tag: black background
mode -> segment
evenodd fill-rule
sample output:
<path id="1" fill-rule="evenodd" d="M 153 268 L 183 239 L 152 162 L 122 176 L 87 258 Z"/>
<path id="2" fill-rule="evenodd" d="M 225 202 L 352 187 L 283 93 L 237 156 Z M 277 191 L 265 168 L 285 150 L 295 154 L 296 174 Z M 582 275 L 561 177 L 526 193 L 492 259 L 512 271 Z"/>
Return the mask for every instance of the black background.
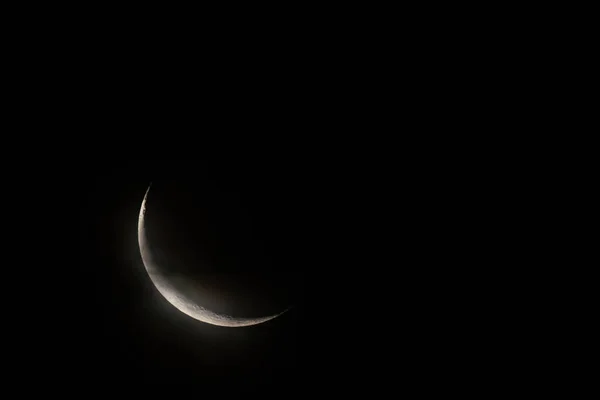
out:
<path id="1" fill-rule="evenodd" d="M 309 390 L 324 383 L 331 384 L 371 369 L 386 370 L 388 354 L 399 351 L 403 356 L 400 368 L 406 373 L 419 375 L 428 366 L 426 354 L 449 338 L 442 321 L 444 281 L 452 269 L 436 262 L 441 248 L 431 248 L 431 236 L 441 234 L 438 229 L 430 231 L 436 215 L 436 199 L 428 185 L 435 183 L 411 172 L 423 169 L 406 161 L 405 170 L 391 169 L 390 164 L 370 156 L 327 152 L 325 157 L 299 152 L 257 157 L 258 152 L 230 154 L 226 157 L 204 150 L 195 158 L 88 159 L 61 174 L 59 200 L 62 205 L 55 227 L 76 213 L 76 230 L 67 223 L 59 240 L 65 261 L 59 279 L 60 314 L 66 318 L 58 333 L 57 348 L 64 376 L 91 384 L 133 384 L 204 385 L 213 389 L 250 390 L 272 385 Z M 186 181 L 195 174 L 181 174 L 181 165 L 194 164 L 206 185 L 219 188 L 227 181 L 252 189 L 257 203 L 265 199 L 260 215 L 267 215 L 263 228 L 276 226 L 278 234 L 266 239 L 281 245 L 276 258 L 300 275 L 294 291 L 294 308 L 270 322 L 247 328 L 227 328 L 205 325 L 179 312 L 158 293 L 143 267 L 137 240 L 137 226 L 140 204 L 151 181 L 169 180 L 175 175 Z M 275 194 L 281 199 L 276 207 L 271 201 Z M 79 253 L 73 258 L 73 244 Z"/>
<path id="2" fill-rule="evenodd" d="M 262 172 L 255 196 L 271 199 L 275 191 L 282 198 L 279 206 L 262 207 L 262 212 L 272 211 L 267 225 L 277 226 L 282 235 L 271 239 L 283 245 L 280 257 L 301 273 L 294 308 L 277 319 L 250 328 L 222 328 L 202 324 L 175 310 L 156 290 L 143 268 L 137 241 L 137 224 L 140 205 L 150 181 L 170 178 L 184 158 L 139 158 L 79 160 L 45 172 L 43 206 L 48 247 L 53 246 L 57 256 L 37 269 L 50 274 L 47 281 L 36 275 L 44 291 L 42 316 L 51 320 L 34 320 L 34 342 L 52 355 L 34 357 L 35 363 L 44 360 L 44 371 L 55 369 L 66 379 L 90 385 L 152 384 L 202 385 L 213 390 L 251 390 L 272 385 L 311 391 L 323 384 L 348 386 L 346 380 L 368 381 L 368 371 L 375 371 L 377 379 L 393 382 L 393 374 L 401 374 L 406 382 L 444 374 L 460 365 L 462 343 L 479 343 L 500 327 L 483 323 L 491 314 L 491 306 L 479 301 L 494 284 L 483 281 L 484 270 L 470 265 L 487 265 L 479 255 L 489 239 L 485 236 L 471 240 L 481 230 L 464 216 L 485 193 L 467 197 L 457 168 L 449 170 L 407 149 L 374 155 L 328 150 L 325 157 L 280 151 L 269 157 L 211 154 L 206 149 L 191 160 L 216 187 L 233 177 L 242 182 Z M 281 210 L 295 210 L 280 221 Z M 474 278 L 485 284 L 472 285 Z"/>
<path id="3" fill-rule="evenodd" d="M 3 229 L 12 242 L 24 237 L 25 246 L 16 250 L 17 269 L 8 263 L 4 270 L 24 272 L 23 280 L 6 280 L 4 287 L 10 294 L 4 310 L 16 312 L 20 319 L 4 328 L 26 338 L 14 351 L 36 349 L 25 359 L 26 372 L 36 376 L 58 373 L 64 385 L 89 384 L 87 388 L 132 383 L 208 385 L 231 388 L 281 382 L 294 389 L 339 380 L 350 390 L 372 372 L 378 382 L 401 383 L 419 377 L 431 388 L 433 372 L 459 375 L 465 344 L 484 360 L 502 341 L 486 340 L 486 335 L 503 327 L 485 302 L 498 276 L 520 277 L 506 272 L 506 265 L 520 265 L 520 259 L 500 260 L 514 241 L 517 224 L 506 227 L 506 201 L 519 205 L 522 195 L 509 196 L 498 178 L 487 167 L 496 142 L 477 142 L 506 119 L 506 103 L 498 109 L 479 96 L 488 86 L 478 81 L 476 92 L 465 94 L 463 86 L 439 90 L 437 70 L 394 72 L 394 85 L 380 72 L 363 74 L 364 89 L 358 88 L 354 73 L 344 74 L 317 61 L 310 68 L 322 75 L 316 87 L 290 88 L 287 82 L 309 82 L 304 73 L 285 75 L 277 93 L 269 94 L 268 102 L 259 101 L 255 93 L 264 93 L 261 79 L 241 79 L 258 83 L 251 90 L 227 90 L 218 79 L 218 95 L 206 94 L 203 86 L 192 88 L 175 73 L 162 80 L 139 73 L 153 63 L 124 71 L 122 62 L 107 63 L 96 72 L 86 66 L 99 64 L 95 57 L 62 69 L 76 90 L 67 90 L 49 67 L 32 91 L 20 87 L 11 104 L 31 103 L 18 118 L 15 136 L 31 142 L 19 149 L 5 145 L 6 160 L 14 159 L 3 171 L 6 183 L 3 199 L 15 202 L 15 208 L 3 207 L 4 224 L 14 220 L 17 226 Z M 218 182 L 218 164 L 242 170 L 271 152 L 265 170 L 298 177 L 296 229 L 289 229 L 298 237 L 310 239 L 294 257 L 304 266 L 303 297 L 293 312 L 239 335 L 232 330 L 204 327 L 177 313 L 158 294 L 146 277 L 137 249 L 136 227 L 139 204 L 147 185 L 187 151 L 204 162 Z M 270 138 L 237 154 L 213 155 L 213 148 L 197 141 L 198 132 L 237 144 L 240 135 L 255 143 L 255 132 L 271 132 Z M 39 65 L 49 64 L 46 58 L 32 63 L 25 81 L 39 80 Z M 246 109 L 255 105 L 255 120 L 232 110 L 231 102 Z M 161 88 L 184 88 L 186 94 L 157 95 Z M 500 170 L 512 162 L 501 156 L 490 163 Z M 412 69 L 440 65 L 416 58 Z M 217 75 L 195 72 L 195 80 L 204 83 Z M 510 294 L 501 293 L 493 299 L 502 305 Z M 499 115 L 480 113 L 480 109 L 501 110 Z M 43 290 L 31 297 L 33 284 Z M 469 369 L 481 370 L 476 358 Z M 222 111 L 217 117 L 207 104 Z M 24 215 L 31 216 L 31 223 L 23 223 Z M 521 147 L 518 139 L 508 147 Z M 442 79 L 462 83 L 446 75 Z M 459 377 L 471 381 L 469 373 Z"/>

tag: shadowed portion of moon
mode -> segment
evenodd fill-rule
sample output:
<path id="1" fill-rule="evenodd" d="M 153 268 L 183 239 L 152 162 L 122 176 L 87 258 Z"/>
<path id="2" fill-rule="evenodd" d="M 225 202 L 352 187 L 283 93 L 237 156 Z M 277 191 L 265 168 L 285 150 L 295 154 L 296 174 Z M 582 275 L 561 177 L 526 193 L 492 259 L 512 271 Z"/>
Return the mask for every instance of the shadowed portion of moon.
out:
<path id="1" fill-rule="evenodd" d="M 256 239 L 257 233 L 252 230 L 253 221 L 247 219 L 247 214 L 238 209 L 239 199 L 219 195 L 212 199 L 198 199 L 183 190 L 177 193 L 177 188 L 171 187 L 158 191 L 153 198 L 155 184 L 146 191 L 140 211 L 138 226 L 138 239 L 143 262 L 150 278 L 163 297 L 179 310 L 197 320 L 218 326 L 235 327 L 250 326 L 268 321 L 284 313 L 288 309 L 290 300 L 285 283 L 291 278 L 284 273 L 278 273 L 264 265 L 273 266 L 273 256 L 267 261 L 264 243 Z M 145 212 L 151 203 L 153 219 Z"/>

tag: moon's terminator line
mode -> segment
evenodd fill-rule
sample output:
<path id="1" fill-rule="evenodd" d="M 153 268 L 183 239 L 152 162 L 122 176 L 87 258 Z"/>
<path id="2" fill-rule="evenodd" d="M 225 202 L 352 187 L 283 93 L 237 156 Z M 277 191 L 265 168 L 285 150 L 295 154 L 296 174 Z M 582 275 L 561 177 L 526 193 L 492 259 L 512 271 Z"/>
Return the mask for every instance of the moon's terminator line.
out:
<path id="1" fill-rule="evenodd" d="M 149 245 L 145 227 L 146 200 L 151 186 L 149 186 L 147 190 L 142 203 L 139 215 L 138 226 L 138 240 L 142 259 L 146 270 L 151 280 L 162 296 L 180 311 L 195 319 L 209 324 L 226 327 L 241 327 L 259 324 L 270 320 L 282 314 L 287 310 L 277 314 L 259 318 L 239 318 L 220 313 L 214 312 L 202 306 L 197 294 L 198 288 L 194 287 L 193 282 L 184 275 L 180 275 L 166 274 L 162 272 L 153 255 Z"/>

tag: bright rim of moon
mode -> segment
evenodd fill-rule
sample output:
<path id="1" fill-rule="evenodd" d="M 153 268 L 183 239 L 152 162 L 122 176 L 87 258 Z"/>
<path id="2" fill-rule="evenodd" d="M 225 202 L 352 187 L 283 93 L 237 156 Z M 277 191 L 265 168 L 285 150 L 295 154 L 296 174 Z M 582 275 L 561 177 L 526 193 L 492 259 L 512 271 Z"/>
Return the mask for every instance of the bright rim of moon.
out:
<path id="1" fill-rule="evenodd" d="M 196 289 L 189 280 L 182 276 L 167 276 L 161 271 L 154 258 L 150 248 L 145 230 L 145 224 L 146 202 L 150 186 L 146 192 L 140 210 L 138 225 L 138 240 L 142 259 L 147 272 L 152 282 L 164 298 L 176 308 L 182 312 L 195 319 L 209 324 L 226 327 L 241 327 L 255 325 L 271 320 L 284 313 L 287 309 L 278 314 L 259 318 L 237 318 L 224 314 L 214 312 L 201 306 L 194 295 Z"/>

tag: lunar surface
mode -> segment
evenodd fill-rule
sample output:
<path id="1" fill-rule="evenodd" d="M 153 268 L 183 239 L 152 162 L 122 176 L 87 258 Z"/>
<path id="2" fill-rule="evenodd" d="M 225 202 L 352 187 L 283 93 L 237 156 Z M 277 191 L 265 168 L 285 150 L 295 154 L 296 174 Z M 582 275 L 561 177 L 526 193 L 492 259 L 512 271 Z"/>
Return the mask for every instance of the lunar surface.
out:
<path id="1" fill-rule="evenodd" d="M 270 320 L 284 313 L 287 309 L 278 313 L 256 318 L 242 318 L 213 310 L 219 307 L 212 307 L 211 301 L 216 301 L 210 296 L 208 287 L 201 282 L 187 275 L 166 270 L 161 264 L 163 262 L 157 255 L 149 241 L 146 223 L 146 208 L 148 195 L 150 191 L 150 186 L 143 199 L 139 215 L 138 228 L 138 239 L 142 259 L 147 272 L 154 285 L 165 299 L 180 311 L 195 319 L 209 324 L 226 327 L 241 327 L 259 324 Z"/>

